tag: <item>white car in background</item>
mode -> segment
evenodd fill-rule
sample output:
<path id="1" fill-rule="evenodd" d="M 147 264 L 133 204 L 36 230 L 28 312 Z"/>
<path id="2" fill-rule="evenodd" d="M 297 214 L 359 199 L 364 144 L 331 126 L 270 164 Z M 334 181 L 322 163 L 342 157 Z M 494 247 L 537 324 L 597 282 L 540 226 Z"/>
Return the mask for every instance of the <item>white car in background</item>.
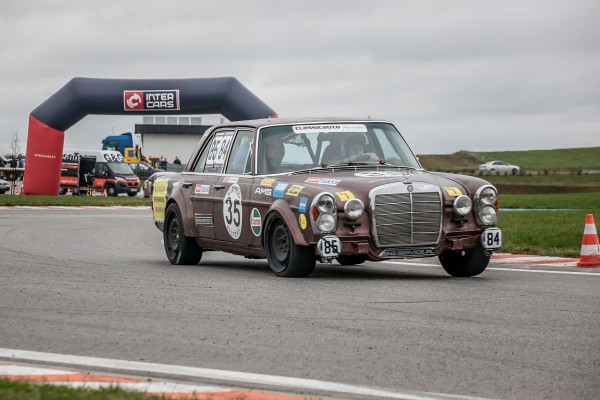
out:
<path id="1" fill-rule="evenodd" d="M 0 194 L 3 194 L 10 190 L 10 182 L 7 181 L 3 179 L 0 179 Z"/>
<path id="2" fill-rule="evenodd" d="M 479 165 L 478 169 L 480 173 L 485 174 L 508 174 L 517 175 L 520 171 L 520 166 L 512 165 L 506 162 L 497 160 L 495 161 L 490 161 L 486 163 Z"/>

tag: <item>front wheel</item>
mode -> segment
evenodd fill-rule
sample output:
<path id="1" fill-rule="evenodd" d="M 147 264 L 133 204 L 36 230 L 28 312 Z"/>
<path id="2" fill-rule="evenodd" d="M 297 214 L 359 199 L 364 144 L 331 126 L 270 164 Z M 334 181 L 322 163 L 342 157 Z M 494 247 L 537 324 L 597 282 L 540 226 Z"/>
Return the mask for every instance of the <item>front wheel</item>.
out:
<path id="1" fill-rule="evenodd" d="M 112 185 L 108 185 L 107 184 L 106 189 L 107 196 L 112 197 L 117 196 L 117 192 L 115 187 Z"/>
<path id="2" fill-rule="evenodd" d="M 487 255 L 482 247 L 476 247 L 476 248 L 460 251 L 447 251 L 443 253 L 438 257 L 443 268 L 448 274 L 454 277 L 469 277 L 481 274 L 487 267 L 490 259 L 490 255 Z"/>
<path id="3" fill-rule="evenodd" d="M 314 254 L 314 250 L 310 247 L 299 246 L 294 243 L 292 235 L 289 229 L 279 214 L 275 213 L 270 219 L 267 225 L 267 229 L 265 233 L 265 248 L 268 262 L 271 269 L 277 276 L 284 277 L 305 277 L 311 274 L 315 267 L 316 259 Z"/>
<path id="4" fill-rule="evenodd" d="M 178 265 L 197 265 L 202 256 L 202 250 L 198 245 L 194 238 L 185 236 L 183 222 L 179 208 L 176 203 L 172 203 L 167 209 L 165 213 L 165 223 L 163 233 L 163 239 L 166 253 L 171 264 Z"/>

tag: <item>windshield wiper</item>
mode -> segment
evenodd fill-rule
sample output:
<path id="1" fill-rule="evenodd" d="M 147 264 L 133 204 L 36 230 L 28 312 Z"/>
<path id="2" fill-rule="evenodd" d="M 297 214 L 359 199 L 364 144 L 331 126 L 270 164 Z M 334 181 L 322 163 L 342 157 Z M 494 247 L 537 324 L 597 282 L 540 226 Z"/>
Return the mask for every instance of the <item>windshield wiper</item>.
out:
<path id="1" fill-rule="evenodd" d="M 321 167 L 324 168 L 344 167 L 345 166 L 353 166 L 372 165 L 377 165 L 376 163 L 362 162 L 350 161 L 348 162 L 340 163 L 328 165 L 329 164 L 322 164 Z"/>

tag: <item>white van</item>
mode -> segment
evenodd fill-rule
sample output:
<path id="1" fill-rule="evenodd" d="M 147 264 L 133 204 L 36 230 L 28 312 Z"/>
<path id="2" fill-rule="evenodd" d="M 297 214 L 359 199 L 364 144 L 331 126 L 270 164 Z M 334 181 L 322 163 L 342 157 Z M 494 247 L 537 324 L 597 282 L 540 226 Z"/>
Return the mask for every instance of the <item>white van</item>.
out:
<path id="1" fill-rule="evenodd" d="M 116 151 L 98 150 L 64 149 L 63 153 L 59 194 L 65 194 L 69 189 L 75 194 L 80 194 L 106 191 L 108 196 L 116 196 L 120 193 L 125 193 L 131 197 L 136 196 L 140 189 L 140 180 L 131 169 L 120 152 Z"/>

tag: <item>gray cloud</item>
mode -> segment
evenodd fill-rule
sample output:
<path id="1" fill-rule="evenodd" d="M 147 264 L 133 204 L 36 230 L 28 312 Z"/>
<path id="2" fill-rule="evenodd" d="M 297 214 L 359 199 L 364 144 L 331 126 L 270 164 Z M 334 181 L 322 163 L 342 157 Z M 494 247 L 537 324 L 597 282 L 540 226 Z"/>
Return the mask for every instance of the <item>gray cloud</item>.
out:
<path id="1" fill-rule="evenodd" d="M 30 2 L 3 0 L 0 4 L 0 88 L 0 153 L 8 150 L 11 134 L 17 130 L 25 143 L 29 113 L 75 76 L 107 78 L 168 78 L 234 76 L 283 116 L 368 116 L 393 120 L 417 153 L 443 153 L 461 150 L 503 150 L 600 146 L 600 77 L 600 7 L 596 1 L 311 1 L 297 2 L 272 0 L 256 1 L 120 1 L 84 2 L 80 1 Z M 131 131 L 141 118 L 101 116 L 88 117 L 65 133 L 66 146 L 97 147 L 101 138 L 112 132 Z"/>

